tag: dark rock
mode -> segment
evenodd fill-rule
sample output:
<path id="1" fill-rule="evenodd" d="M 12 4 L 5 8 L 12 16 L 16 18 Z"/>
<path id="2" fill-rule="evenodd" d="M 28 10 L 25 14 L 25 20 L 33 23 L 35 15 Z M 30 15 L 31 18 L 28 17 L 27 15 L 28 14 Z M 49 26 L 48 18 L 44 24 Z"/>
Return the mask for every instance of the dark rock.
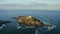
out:
<path id="1" fill-rule="evenodd" d="M 11 22 L 9 21 L 0 20 L 0 24 L 3 24 Z"/>

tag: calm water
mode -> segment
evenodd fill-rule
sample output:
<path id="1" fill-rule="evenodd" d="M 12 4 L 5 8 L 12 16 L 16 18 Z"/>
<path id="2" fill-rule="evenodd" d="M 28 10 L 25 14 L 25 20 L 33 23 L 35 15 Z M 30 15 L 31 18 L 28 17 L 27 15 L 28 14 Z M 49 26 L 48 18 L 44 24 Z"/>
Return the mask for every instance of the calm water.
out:
<path id="1" fill-rule="evenodd" d="M 56 24 L 56 28 L 50 31 L 48 31 L 41 34 L 60 34 L 60 10 L 0 10 L 0 20 L 6 20 L 11 21 L 11 23 L 7 23 L 6 26 L 6 28 L 2 28 L 4 29 L 0 30 L 0 34 L 35 34 L 35 30 L 33 29 L 22 29 L 16 30 L 16 26 L 15 28 L 16 24 L 16 19 L 14 19 L 11 17 L 18 16 L 28 16 L 29 15 L 35 17 L 39 19 L 41 19 L 45 21 L 47 19 L 49 20 L 47 21 L 53 24 Z"/>

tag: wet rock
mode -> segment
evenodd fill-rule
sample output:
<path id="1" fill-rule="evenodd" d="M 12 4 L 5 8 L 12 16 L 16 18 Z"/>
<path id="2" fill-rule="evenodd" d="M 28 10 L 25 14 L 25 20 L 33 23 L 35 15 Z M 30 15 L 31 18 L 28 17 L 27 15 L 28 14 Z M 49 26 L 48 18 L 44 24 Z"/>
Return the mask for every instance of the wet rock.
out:
<path id="1" fill-rule="evenodd" d="M 9 21 L 0 20 L 0 24 L 3 24 L 11 22 Z"/>
<path id="2" fill-rule="evenodd" d="M 17 16 L 13 18 L 17 19 L 17 21 L 20 25 L 21 24 L 28 26 L 32 26 L 41 27 L 44 25 L 43 22 L 42 22 L 39 20 L 31 16 Z"/>

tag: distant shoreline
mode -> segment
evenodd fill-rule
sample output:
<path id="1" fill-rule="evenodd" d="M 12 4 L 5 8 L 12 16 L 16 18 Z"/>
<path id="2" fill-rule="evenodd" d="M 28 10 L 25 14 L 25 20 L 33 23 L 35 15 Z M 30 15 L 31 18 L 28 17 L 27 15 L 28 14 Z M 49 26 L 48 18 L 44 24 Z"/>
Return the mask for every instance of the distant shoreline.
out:
<path id="1" fill-rule="evenodd" d="M 60 10 L 39 10 L 42 11 L 60 11 Z M 32 10 L 20 10 L 23 11 L 34 11 Z M 8 9 L 0 9 L 1 10 L 8 10 Z M 38 10 L 33 10 L 36 11 L 40 11 Z M 10 10 L 12 9 L 9 9 L 9 11 Z M 17 11 L 17 10 L 16 9 L 16 11 Z M 18 9 L 18 11 L 19 11 L 19 10 Z"/>

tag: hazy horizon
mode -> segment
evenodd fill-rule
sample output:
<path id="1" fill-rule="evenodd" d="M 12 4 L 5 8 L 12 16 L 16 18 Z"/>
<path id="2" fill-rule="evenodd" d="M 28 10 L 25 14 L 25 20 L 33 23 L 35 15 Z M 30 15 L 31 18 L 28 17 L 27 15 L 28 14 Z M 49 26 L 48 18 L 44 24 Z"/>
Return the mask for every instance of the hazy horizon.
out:
<path id="1" fill-rule="evenodd" d="M 11 10 L 60 10 L 60 0 L 0 0 L 0 9 Z"/>

